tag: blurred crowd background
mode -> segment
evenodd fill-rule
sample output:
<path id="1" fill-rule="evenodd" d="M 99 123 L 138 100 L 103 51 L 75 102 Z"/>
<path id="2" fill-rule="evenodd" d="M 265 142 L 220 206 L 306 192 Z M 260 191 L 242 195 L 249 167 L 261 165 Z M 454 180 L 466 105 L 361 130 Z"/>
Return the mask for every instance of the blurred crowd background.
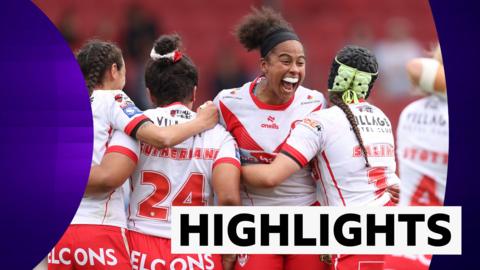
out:
<path id="1" fill-rule="evenodd" d="M 88 39 L 99 38 L 116 42 L 123 49 L 127 70 L 127 84 L 125 90 L 140 108 L 145 109 L 150 107 L 143 81 L 144 67 L 154 40 L 162 34 L 177 33 L 182 36 L 185 50 L 199 68 L 198 106 L 205 100 L 212 99 L 221 89 L 237 87 L 259 75 L 259 52 L 247 52 L 232 35 L 234 27 L 252 7 L 270 6 L 280 11 L 292 25 L 305 46 L 307 59 L 307 73 L 304 86 L 322 91 L 326 95 L 326 82 L 331 62 L 337 50 L 347 44 L 355 44 L 367 47 L 375 53 L 379 61 L 380 75 L 370 101 L 381 108 L 390 118 L 395 128 L 401 110 L 416 97 L 411 95 L 411 87 L 405 69 L 406 60 L 420 56 L 426 56 L 428 51 L 438 40 L 428 0 L 222 0 L 33 0 L 35 4 L 45 13 L 61 32 L 74 52 Z"/>

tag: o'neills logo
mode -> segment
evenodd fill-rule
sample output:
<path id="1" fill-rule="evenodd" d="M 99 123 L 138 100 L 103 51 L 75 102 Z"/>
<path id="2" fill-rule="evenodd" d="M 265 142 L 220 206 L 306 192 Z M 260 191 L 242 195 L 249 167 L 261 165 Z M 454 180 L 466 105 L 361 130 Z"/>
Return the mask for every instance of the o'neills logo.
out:
<path id="1" fill-rule="evenodd" d="M 267 121 L 270 123 L 267 123 L 261 124 L 261 127 L 264 128 L 275 129 L 279 129 L 279 127 L 275 122 L 275 117 L 273 116 L 268 116 Z"/>

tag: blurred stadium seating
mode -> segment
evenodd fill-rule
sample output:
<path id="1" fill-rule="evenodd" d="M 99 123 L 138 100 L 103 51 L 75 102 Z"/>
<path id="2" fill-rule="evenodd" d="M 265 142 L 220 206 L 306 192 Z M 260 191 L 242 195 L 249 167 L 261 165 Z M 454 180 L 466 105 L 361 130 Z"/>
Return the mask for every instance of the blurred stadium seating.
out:
<path id="1" fill-rule="evenodd" d="M 247 0 L 239 1 L 217 0 L 202 1 L 194 0 L 101 0 L 34 0 L 34 2 L 59 28 L 67 15 L 71 16 L 71 24 L 76 38 L 70 45 L 75 50 L 87 39 L 94 37 L 113 40 L 121 45 L 125 43 L 125 33 L 128 22 L 126 14 L 133 4 L 141 8 L 162 32 L 156 34 L 176 32 L 182 35 L 187 52 L 198 66 L 200 74 L 199 102 L 213 98 L 218 89 L 211 89 L 211 82 L 215 75 L 215 63 L 220 51 L 227 47 L 237 53 L 240 62 L 246 69 L 251 77 L 257 75 L 258 56 L 256 52 L 248 53 L 240 46 L 231 33 L 236 23 L 249 11 L 251 6 L 261 6 L 263 2 L 258 0 Z M 294 27 L 305 45 L 308 60 L 305 86 L 326 92 L 325 87 L 331 60 L 337 50 L 349 40 L 352 27 L 359 23 L 371 28 L 374 43 L 385 37 L 385 24 L 391 17 L 405 17 L 412 25 L 412 36 L 425 50 L 437 41 L 435 28 L 429 5 L 427 0 L 337 0 L 284 0 L 282 1 L 263 1 L 267 3 L 274 3 L 282 12 L 284 16 Z M 407 96 L 393 100 L 385 99 L 381 88 L 377 83 L 372 98 L 374 103 L 384 109 L 395 125 L 401 110 L 413 98 Z"/>

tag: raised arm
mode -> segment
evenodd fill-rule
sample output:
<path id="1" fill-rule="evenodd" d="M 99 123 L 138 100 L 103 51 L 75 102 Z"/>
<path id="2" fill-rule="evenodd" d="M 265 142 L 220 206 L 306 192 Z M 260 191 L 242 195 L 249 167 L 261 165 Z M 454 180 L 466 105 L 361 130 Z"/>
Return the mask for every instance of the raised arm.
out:
<path id="1" fill-rule="evenodd" d="M 432 58 L 416 58 L 409 61 L 406 66 L 407 72 L 413 85 L 418 86 L 422 90 L 428 93 L 432 93 L 436 92 L 441 93 L 445 93 L 446 89 L 446 85 L 444 69 L 443 65 L 437 60 Z"/>
<path id="2" fill-rule="evenodd" d="M 155 126 L 152 122 L 146 122 L 140 126 L 136 132 L 136 138 L 141 141 L 156 147 L 159 148 L 171 147 L 180 143 L 197 134 L 213 127 L 218 123 L 218 111 L 212 102 L 208 102 L 199 108 L 196 118 L 186 123 L 164 127 Z"/>

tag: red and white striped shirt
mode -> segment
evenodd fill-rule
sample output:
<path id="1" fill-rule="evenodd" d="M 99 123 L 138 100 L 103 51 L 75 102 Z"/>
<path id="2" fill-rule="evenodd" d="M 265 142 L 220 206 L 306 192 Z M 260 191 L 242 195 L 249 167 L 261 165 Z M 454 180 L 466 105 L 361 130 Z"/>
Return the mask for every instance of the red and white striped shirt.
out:
<path id="1" fill-rule="evenodd" d="M 192 137 L 174 147 L 159 149 L 144 143 L 139 144 L 124 134 L 112 138 L 111 147 L 124 147 L 124 153 L 138 160 L 137 168 L 131 177 L 132 191 L 130 196 L 128 224 L 129 229 L 142 233 L 159 237 L 170 238 L 171 223 L 170 219 L 171 211 L 171 206 L 199 206 L 208 205 L 212 199 L 213 193 L 211 182 L 213 169 L 218 165 L 224 163 L 230 163 L 240 168 L 238 149 L 234 140 L 222 126 L 218 125 L 213 128 Z M 145 111 L 144 113 L 158 125 L 163 126 L 183 123 L 194 119 L 196 114 L 180 103 L 175 103 L 168 106 Z"/>
<path id="2" fill-rule="evenodd" d="M 352 128 L 345 114 L 339 107 L 335 106 L 328 109 L 312 113 L 294 128 L 282 151 L 303 167 L 312 159 L 313 174 L 319 185 L 319 196 L 321 205 L 336 206 L 348 206 L 385 205 L 390 199 L 390 195 L 386 191 L 387 185 L 398 183 L 399 179 L 395 174 L 396 169 L 394 143 L 390 121 L 381 110 L 374 106 L 365 102 L 349 105 L 355 118 L 368 154 L 368 158 L 371 168 L 366 167 L 364 157 Z"/>
<path id="3" fill-rule="evenodd" d="M 220 112 L 220 122 L 232 135 L 238 143 L 242 164 L 269 163 L 273 160 L 290 133 L 291 129 L 297 121 L 301 120 L 310 113 L 325 107 L 326 101 L 320 92 L 312 90 L 299 86 L 291 100 L 281 105 L 271 105 L 261 102 L 253 93 L 256 84 L 260 77 L 254 81 L 247 83 L 239 88 L 224 90 L 219 93 L 214 101 Z M 317 201 L 315 184 L 312 179 L 310 167 L 308 165 L 275 188 L 257 188 L 245 184 L 242 188 L 241 193 L 243 205 L 283 206 L 288 205 L 297 206 L 310 205 Z"/>

